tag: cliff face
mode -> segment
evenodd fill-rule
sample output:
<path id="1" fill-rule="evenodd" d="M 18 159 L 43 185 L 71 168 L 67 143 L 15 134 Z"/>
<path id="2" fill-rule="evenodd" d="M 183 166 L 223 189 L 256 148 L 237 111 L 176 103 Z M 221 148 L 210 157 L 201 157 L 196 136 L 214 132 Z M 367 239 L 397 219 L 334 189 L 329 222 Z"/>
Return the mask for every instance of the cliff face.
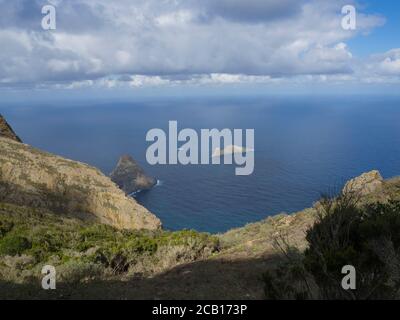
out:
<path id="1" fill-rule="evenodd" d="M 147 176 L 137 163 L 130 155 L 125 155 L 120 158 L 116 168 L 114 170 L 110 175 L 112 181 L 116 183 L 126 194 L 131 194 L 134 192 L 141 190 L 146 190 L 152 188 L 156 183 L 156 179 L 151 177 Z"/>
<path id="2" fill-rule="evenodd" d="M 22 142 L 21 140 L 15 133 L 11 127 L 7 122 L 4 117 L 0 114 L 0 137 L 11 139 L 18 142 Z"/>
<path id="3" fill-rule="evenodd" d="M 121 229 L 158 229 L 162 226 L 160 220 L 146 209 L 127 196 L 107 177 L 94 167 L 47 153 L 10 139 L 0 137 L 0 202 L 5 202 L 37 208 L 44 208 L 57 213 L 66 214 L 84 219 L 92 220 L 111 225 Z"/>

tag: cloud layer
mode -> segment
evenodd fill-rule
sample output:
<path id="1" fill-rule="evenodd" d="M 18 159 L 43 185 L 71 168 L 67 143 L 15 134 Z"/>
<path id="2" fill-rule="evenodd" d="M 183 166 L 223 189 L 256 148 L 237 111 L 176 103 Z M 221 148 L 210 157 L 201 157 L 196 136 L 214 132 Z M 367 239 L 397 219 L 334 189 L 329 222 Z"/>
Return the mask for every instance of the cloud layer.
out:
<path id="1" fill-rule="evenodd" d="M 139 86 L 189 83 L 198 84 L 290 81 L 297 78 L 306 79 L 351 79 L 359 81 L 377 81 L 398 79 L 400 72 L 400 48 L 362 61 L 355 59 L 346 44 L 347 40 L 366 33 L 384 23 L 383 17 L 358 13 L 356 31 L 347 31 L 341 28 L 341 7 L 352 1 L 296 0 L 149 0 L 121 1 L 97 0 L 51 0 L 57 10 L 57 29 L 53 31 L 41 30 L 41 7 L 49 2 L 38 0 L 0 0 L 2 18 L 0 24 L 0 87 L 32 87 L 63 86 L 71 88 L 79 86 Z"/>

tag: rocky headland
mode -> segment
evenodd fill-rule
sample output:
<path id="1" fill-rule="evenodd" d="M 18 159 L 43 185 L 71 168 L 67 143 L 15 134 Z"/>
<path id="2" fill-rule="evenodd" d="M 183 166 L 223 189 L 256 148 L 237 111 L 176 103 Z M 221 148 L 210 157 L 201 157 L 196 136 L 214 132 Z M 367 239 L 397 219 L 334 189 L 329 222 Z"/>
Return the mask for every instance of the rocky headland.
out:
<path id="1" fill-rule="evenodd" d="M 5 118 L 0 114 L 0 137 L 11 139 L 18 142 L 22 142 L 20 138 L 16 135 L 12 128 L 7 122 Z"/>
<path id="2" fill-rule="evenodd" d="M 162 226 L 160 220 L 130 197 L 126 196 L 111 180 L 95 168 L 83 163 L 63 158 L 40 150 L 8 138 L 0 138 L 0 202 L 4 202 L 49 210 L 59 214 L 65 214 L 96 221 L 114 226 L 121 229 L 158 229 Z"/>

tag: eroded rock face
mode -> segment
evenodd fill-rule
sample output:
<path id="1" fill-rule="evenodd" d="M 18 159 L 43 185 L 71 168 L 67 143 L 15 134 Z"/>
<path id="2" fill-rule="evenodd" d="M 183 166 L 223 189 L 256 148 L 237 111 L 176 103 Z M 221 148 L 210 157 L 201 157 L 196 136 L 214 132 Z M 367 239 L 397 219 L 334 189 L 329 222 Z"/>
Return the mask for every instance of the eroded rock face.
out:
<path id="1" fill-rule="evenodd" d="M 378 191 L 382 188 L 383 181 L 384 181 L 381 175 L 378 170 L 373 170 L 351 180 L 347 182 L 342 192 L 353 192 L 358 194 L 362 196 L 374 193 Z"/>
<path id="2" fill-rule="evenodd" d="M 18 142 L 22 142 L 20 138 L 16 135 L 12 128 L 7 122 L 4 117 L 0 114 L 0 137 L 8 138 Z"/>
<path id="3" fill-rule="evenodd" d="M 131 198 L 126 196 L 111 180 L 94 167 L 47 153 L 10 139 L 0 138 L 0 202 L 5 202 L 50 210 L 56 213 L 65 214 L 85 219 L 90 219 L 122 229 L 161 229 L 161 223 L 158 218 Z"/>
<path id="4" fill-rule="evenodd" d="M 120 158 L 116 168 L 114 170 L 110 175 L 112 181 L 116 183 L 127 195 L 131 194 L 140 190 L 147 190 L 153 187 L 157 182 L 154 178 L 147 176 L 140 166 L 138 164 L 130 155 L 125 155 Z"/>

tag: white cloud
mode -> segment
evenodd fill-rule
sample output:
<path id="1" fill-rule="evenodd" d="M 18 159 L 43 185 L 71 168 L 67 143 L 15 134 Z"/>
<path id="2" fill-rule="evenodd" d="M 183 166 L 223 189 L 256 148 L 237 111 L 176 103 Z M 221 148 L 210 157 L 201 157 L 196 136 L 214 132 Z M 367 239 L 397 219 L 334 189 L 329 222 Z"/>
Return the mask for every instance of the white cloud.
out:
<path id="1" fill-rule="evenodd" d="M 156 17 L 155 20 L 156 25 L 163 27 L 166 26 L 175 26 L 184 25 L 191 22 L 193 20 L 193 16 L 191 11 L 187 10 L 178 10 L 178 11 L 161 15 Z"/>
<path id="2" fill-rule="evenodd" d="M 381 74 L 392 75 L 400 75 L 400 49 L 394 49 L 386 53 L 381 57 L 381 61 L 378 63 L 378 67 L 377 69 Z"/>
<path id="3" fill-rule="evenodd" d="M 47 65 L 49 70 L 56 73 L 63 72 L 70 70 L 77 71 L 79 68 L 79 63 L 78 61 L 68 60 L 64 60 L 52 59 L 48 61 Z"/>
<path id="4" fill-rule="evenodd" d="M 0 31 L 0 83 L 17 86 L 22 83 L 29 83 L 33 86 L 50 85 L 64 85 L 73 88 L 80 84 L 110 87 L 121 86 L 154 86 L 187 83 L 211 84 L 215 83 L 272 82 L 312 78 L 327 81 L 334 78 L 356 77 L 356 73 L 361 73 L 360 62 L 356 62 L 345 43 L 348 39 L 368 32 L 384 22 L 380 16 L 359 14 L 357 31 L 346 31 L 341 28 L 341 6 L 351 1 L 289 0 L 206 0 L 202 1 L 188 0 L 123 0 L 116 2 L 105 0 L 83 0 L 69 1 L 57 0 L 57 30 L 51 32 L 31 28 L 42 17 L 35 12 L 41 0 L 0 1 L 0 7 L 9 14 Z M 379 60 L 370 62 L 368 66 L 381 75 L 398 75 L 400 67 L 398 53 L 391 53 Z M 30 6 L 31 14 L 21 9 L 25 6 Z M 121 76 L 129 77 L 122 81 Z"/>

